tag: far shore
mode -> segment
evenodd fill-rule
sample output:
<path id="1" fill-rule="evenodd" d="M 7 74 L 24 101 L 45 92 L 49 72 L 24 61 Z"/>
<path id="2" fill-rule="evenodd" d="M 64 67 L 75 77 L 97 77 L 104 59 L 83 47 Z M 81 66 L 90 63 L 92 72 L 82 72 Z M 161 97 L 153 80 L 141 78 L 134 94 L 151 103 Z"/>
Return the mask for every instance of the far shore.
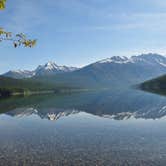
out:
<path id="1" fill-rule="evenodd" d="M 31 90 L 19 92 L 9 92 L 5 94 L 6 93 L 1 94 L 0 92 L 0 96 L 1 98 L 5 97 L 18 96 L 26 96 L 37 95 L 52 94 L 58 94 L 67 93 L 82 92 L 90 91 L 90 89 L 61 89 L 57 90 L 49 90 L 33 91 L 29 91 Z"/>

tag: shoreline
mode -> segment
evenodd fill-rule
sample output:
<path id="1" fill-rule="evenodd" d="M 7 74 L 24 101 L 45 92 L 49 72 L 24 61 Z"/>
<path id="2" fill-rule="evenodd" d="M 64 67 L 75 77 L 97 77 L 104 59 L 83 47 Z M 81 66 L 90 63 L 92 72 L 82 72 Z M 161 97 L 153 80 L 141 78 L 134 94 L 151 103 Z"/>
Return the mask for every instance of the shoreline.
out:
<path id="1" fill-rule="evenodd" d="M 89 89 L 61 89 L 57 90 L 59 89 L 51 90 L 45 90 L 37 91 L 33 91 L 27 90 L 29 91 L 25 90 L 27 91 L 24 90 L 23 92 L 12 92 L 11 90 L 7 89 L 6 88 L 6 92 L 4 89 L 3 93 L 0 93 L 0 98 L 8 97 L 17 96 L 26 96 L 37 95 L 52 94 L 58 94 L 69 93 L 82 92 L 86 92 L 91 90 Z"/>

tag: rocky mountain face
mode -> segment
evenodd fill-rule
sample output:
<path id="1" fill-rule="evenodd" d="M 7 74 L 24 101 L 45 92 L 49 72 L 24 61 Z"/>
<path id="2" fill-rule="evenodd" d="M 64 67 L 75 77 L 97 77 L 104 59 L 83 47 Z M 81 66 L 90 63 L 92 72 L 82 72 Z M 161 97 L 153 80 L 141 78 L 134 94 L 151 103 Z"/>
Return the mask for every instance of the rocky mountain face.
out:
<path id="1" fill-rule="evenodd" d="M 44 65 L 39 65 L 35 71 L 35 76 L 39 76 L 50 75 L 54 75 L 60 73 L 71 72 L 75 70 L 77 70 L 77 69 L 76 67 L 60 66 L 59 66 L 53 62 L 49 62 Z"/>
<path id="2" fill-rule="evenodd" d="M 33 71 L 11 71 L 3 75 L 6 76 L 16 78 L 29 78 L 31 77 L 36 78 L 40 81 L 44 81 L 59 84 L 64 84 L 68 86 L 86 87 L 90 87 L 101 86 L 108 87 L 117 85 L 121 86 L 126 85 L 131 85 L 138 84 L 147 80 L 157 77 L 166 73 L 166 57 L 158 54 L 143 54 L 138 56 L 133 56 L 129 58 L 127 57 L 114 56 L 110 58 L 104 59 L 97 62 L 91 64 L 80 69 L 64 66 L 59 66 L 52 62 L 49 62 L 44 65 L 40 65 Z"/>
<path id="3" fill-rule="evenodd" d="M 4 76 L 12 78 L 21 79 L 26 78 L 30 78 L 34 76 L 35 74 L 35 72 L 34 71 L 22 70 L 12 70 L 8 71 L 8 72 L 3 74 L 3 76 Z"/>
<path id="4" fill-rule="evenodd" d="M 137 84 L 149 79 L 162 75 L 166 73 L 166 57 L 156 54 L 144 54 L 137 56 L 133 56 L 129 58 L 127 57 L 122 57 L 116 56 L 99 61 L 95 63 L 93 63 L 80 69 L 67 74 L 65 73 L 49 78 L 52 82 L 65 84 L 70 85 L 86 86 L 87 87 L 96 85 L 99 86 L 103 86 L 108 87 L 116 85 L 121 85 L 119 86 Z"/>
<path id="5" fill-rule="evenodd" d="M 28 78 L 30 78 L 34 76 L 39 76 L 54 75 L 60 73 L 70 72 L 78 69 L 74 67 L 63 66 L 59 66 L 53 62 L 49 62 L 44 65 L 39 65 L 36 69 L 32 71 L 24 70 L 18 70 L 8 71 L 8 72 L 3 74 L 3 76 L 19 79 Z"/>

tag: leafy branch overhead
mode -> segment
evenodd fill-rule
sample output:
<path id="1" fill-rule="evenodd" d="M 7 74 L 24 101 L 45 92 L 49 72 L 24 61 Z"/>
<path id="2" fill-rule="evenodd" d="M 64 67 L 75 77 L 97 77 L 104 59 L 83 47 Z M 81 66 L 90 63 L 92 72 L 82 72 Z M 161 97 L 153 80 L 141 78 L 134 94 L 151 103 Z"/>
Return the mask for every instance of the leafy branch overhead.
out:
<path id="1" fill-rule="evenodd" d="M 5 8 L 6 0 L 0 0 L 0 10 L 3 10 Z"/>
<path id="2" fill-rule="evenodd" d="M 7 32 L 2 28 L 0 28 L 0 42 L 5 41 L 5 40 L 8 41 L 12 41 L 15 48 L 18 46 L 21 46 L 22 45 L 26 47 L 31 47 L 35 46 L 36 42 L 36 40 L 27 39 L 25 35 L 22 33 L 14 35 L 13 36 L 11 32 Z"/>
<path id="3" fill-rule="evenodd" d="M 0 42 L 5 41 L 12 41 L 15 48 L 22 45 L 25 47 L 31 47 L 35 46 L 36 42 L 36 40 L 27 39 L 25 34 L 21 33 L 14 35 L 13 36 L 12 32 L 8 32 L 6 31 L 2 28 L 0 28 Z M 0 10 L 1 10 L 5 9 L 6 1 L 7 0 L 0 0 Z"/>

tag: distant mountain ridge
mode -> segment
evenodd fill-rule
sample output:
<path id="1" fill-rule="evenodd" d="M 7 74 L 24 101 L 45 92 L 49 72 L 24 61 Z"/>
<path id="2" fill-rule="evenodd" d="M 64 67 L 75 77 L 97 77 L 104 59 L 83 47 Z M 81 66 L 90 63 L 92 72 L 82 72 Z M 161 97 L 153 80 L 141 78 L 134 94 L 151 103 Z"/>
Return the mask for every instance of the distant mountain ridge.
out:
<path id="1" fill-rule="evenodd" d="M 125 64 L 134 63 L 132 64 L 137 63 L 142 63 L 142 64 L 144 63 L 153 65 L 156 64 L 160 64 L 162 66 L 166 67 L 166 57 L 162 56 L 163 55 L 148 53 L 150 54 L 144 54 L 137 56 L 131 56 L 130 58 L 123 56 L 122 57 L 118 56 L 114 56 L 110 58 L 105 59 L 97 62 L 95 63 L 110 63 Z"/>
<path id="2" fill-rule="evenodd" d="M 2 75 L 4 76 L 17 79 L 28 78 L 30 78 L 34 76 L 35 74 L 35 72 L 34 71 L 22 70 L 11 70 L 7 72 Z"/>
<path id="3" fill-rule="evenodd" d="M 58 73 L 71 72 L 76 70 L 79 68 L 73 67 L 63 66 L 59 66 L 53 62 L 49 62 L 44 65 L 39 65 L 35 71 L 35 76 L 49 75 L 53 75 Z"/>
<path id="4" fill-rule="evenodd" d="M 34 71 L 22 70 L 14 70 L 8 71 L 8 72 L 3 74 L 3 76 L 19 79 L 28 78 L 30 78 L 34 76 L 39 76 L 50 75 L 54 75 L 60 73 L 69 72 L 79 69 L 75 67 L 61 66 L 60 66 L 53 62 L 49 62 L 43 65 L 39 65 Z"/>
<path id="5" fill-rule="evenodd" d="M 47 81 L 48 83 L 48 81 L 59 84 L 65 84 L 71 86 L 90 87 L 94 87 L 94 88 L 99 86 L 108 87 L 121 86 L 128 85 L 128 86 L 140 83 L 149 79 L 162 75 L 166 73 L 166 57 L 163 56 L 158 54 L 154 54 L 150 53 L 151 54 L 144 54 L 137 56 L 133 56 L 129 58 L 128 57 L 124 57 L 116 56 L 95 62 L 78 70 L 68 73 L 59 74 L 54 76 L 46 77 L 38 77 L 38 80 Z"/>
<path id="6" fill-rule="evenodd" d="M 166 74 L 166 57 L 162 56 L 163 55 L 148 53 L 150 54 L 144 54 L 136 56 L 131 56 L 130 58 L 126 57 L 114 56 L 110 58 L 104 59 L 91 64 L 81 68 L 80 69 L 71 67 L 63 66 L 59 66 L 52 62 L 48 62 L 47 64 L 38 66 L 36 70 L 29 73 L 27 71 L 21 72 L 21 76 L 17 74 L 11 75 L 14 73 L 5 73 L 4 76 L 14 77 L 19 78 L 28 78 L 33 77 L 31 78 L 42 82 L 49 83 L 59 85 L 65 85 L 73 87 L 93 87 L 95 88 L 100 86 L 104 87 L 121 86 L 127 85 L 128 86 L 137 84 L 156 77 Z"/>

